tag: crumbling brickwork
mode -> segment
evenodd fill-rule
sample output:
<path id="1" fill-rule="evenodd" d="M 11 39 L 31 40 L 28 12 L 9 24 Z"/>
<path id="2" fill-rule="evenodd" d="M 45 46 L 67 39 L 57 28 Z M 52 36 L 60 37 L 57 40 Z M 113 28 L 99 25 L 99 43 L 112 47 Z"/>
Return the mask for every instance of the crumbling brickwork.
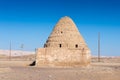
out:
<path id="1" fill-rule="evenodd" d="M 44 48 L 38 48 L 37 53 L 36 62 L 36 66 L 51 66 L 49 67 L 55 66 L 53 67 L 58 66 L 71 66 L 69 67 L 76 66 L 86 66 L 90 64 L 91 56 L 90 50 L 85 42 L 83 38 L 79 32 L 76 26 L 72 20 L 72 19 L 66 16 L 62 18 L 61 18 L 54 28 L 52 32 L 48 38 L 48 39 L 44 45 Z"/>

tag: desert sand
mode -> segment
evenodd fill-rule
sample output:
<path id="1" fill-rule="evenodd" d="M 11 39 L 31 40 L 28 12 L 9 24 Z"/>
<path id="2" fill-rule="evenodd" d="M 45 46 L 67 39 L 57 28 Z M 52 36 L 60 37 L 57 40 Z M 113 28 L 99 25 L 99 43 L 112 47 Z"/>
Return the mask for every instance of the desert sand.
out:
<path id="1" fill-rule="evenodd" d="M 31 66 L 28 65 L 34 61 L 34 58 L 32 61 L 31 56 L 28 56 L 27 58 L 31 57 L 29 58 L 31 59 L 27 59 L 25 60 L 24 58 L 20 59 L 18 59 L 22 57 L 16 57 L 18 58 L 13 57 L 11 61 L 6 60 L 4 59 L 5 60 L 0 60 L 0 80 L 119 80 L 120 78 L 119 73 L 120 75 L 120 57 L 116 57 L 110 58 L 112 57 L 107 58 L 105 57 L 101 59 L 101 62 L 97 62 L 97 58 L 92 58 L 92 62 L 90 66 L 86 67 L 81 67 L 77 68 L 73 67 L 69 68 L 50 68 L 46 67 L 46 68 Z M 24 56 L 25 57 L 26 59 L 26 56 Z M 16 59 L 18 60 L 15 60 Z"/>

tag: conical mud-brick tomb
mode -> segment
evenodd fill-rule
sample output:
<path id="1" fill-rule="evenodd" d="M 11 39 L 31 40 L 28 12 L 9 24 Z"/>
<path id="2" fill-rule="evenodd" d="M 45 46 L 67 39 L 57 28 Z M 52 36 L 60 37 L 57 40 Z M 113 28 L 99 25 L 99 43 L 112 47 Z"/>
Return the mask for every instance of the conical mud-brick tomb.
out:
<path id="1" fill-rule="evenodd" d="M 83 38 L 79 32 L 75 24 L 72 20 L 72 19 L 66 16 L 62 18 L 61 18 L 54 28 L 52 32 L 48 38 L 48 39 L 44 45 L 44 48 L 38 48 L 37 51 L 36 62 L 36 66 L 40 66 L 42 67 L 46 66 L 51 67 L 58 67 L 56 66 L 68 67 L 85 66 L 89 65 L 90 63 L 91 57 L 90 50 L 85 42 Z"/>

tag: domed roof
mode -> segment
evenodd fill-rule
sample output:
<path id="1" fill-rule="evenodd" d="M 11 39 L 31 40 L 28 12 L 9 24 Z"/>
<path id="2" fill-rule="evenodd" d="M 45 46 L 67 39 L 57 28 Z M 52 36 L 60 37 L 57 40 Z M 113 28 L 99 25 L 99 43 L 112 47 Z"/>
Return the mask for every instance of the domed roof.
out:
<path id="1" fill-rule="evenodd" d="M 76 49 L 74 48 L 80 49 L 82 45 L 86 46 L 86 44 L 83 38 L 79 32 L 75 24 L 71 18 L 66 16 L 62 18 L 58 21 L 58 22 L 54 28 L 52 32 L 48 38 L 48 40 L 46 42 L 45 47 L 55 48 L 59 47 L 61 48 Z"/>

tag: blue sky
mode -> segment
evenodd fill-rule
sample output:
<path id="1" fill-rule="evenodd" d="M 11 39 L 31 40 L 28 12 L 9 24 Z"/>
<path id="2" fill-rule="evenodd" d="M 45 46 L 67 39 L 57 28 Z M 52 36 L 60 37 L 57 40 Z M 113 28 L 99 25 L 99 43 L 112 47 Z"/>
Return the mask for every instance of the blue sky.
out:
<path id="1" fill-rule="evenodd" d="M 64 16 L 68 16 L 72 18 L 76 24 L 79 30 L 83 36 L 88 45 L 91 50 L 93 55 L 97 55 L 97 40 L 98 32 L 101 32 L 101 55 L 110 56 L 120 56 L 120 35 L 119 37 L 120 31 L 120 1 L 118 0 L 0 0 L 0 49 L 9 49 L 9 44 L 11 40 L 12 44 L 12 49 L 20 49 L 20 45 L 24 43 L 24 50 L 33 51 L 35 48 L 42 47 L 53 28 L 60 18 Z"/>

